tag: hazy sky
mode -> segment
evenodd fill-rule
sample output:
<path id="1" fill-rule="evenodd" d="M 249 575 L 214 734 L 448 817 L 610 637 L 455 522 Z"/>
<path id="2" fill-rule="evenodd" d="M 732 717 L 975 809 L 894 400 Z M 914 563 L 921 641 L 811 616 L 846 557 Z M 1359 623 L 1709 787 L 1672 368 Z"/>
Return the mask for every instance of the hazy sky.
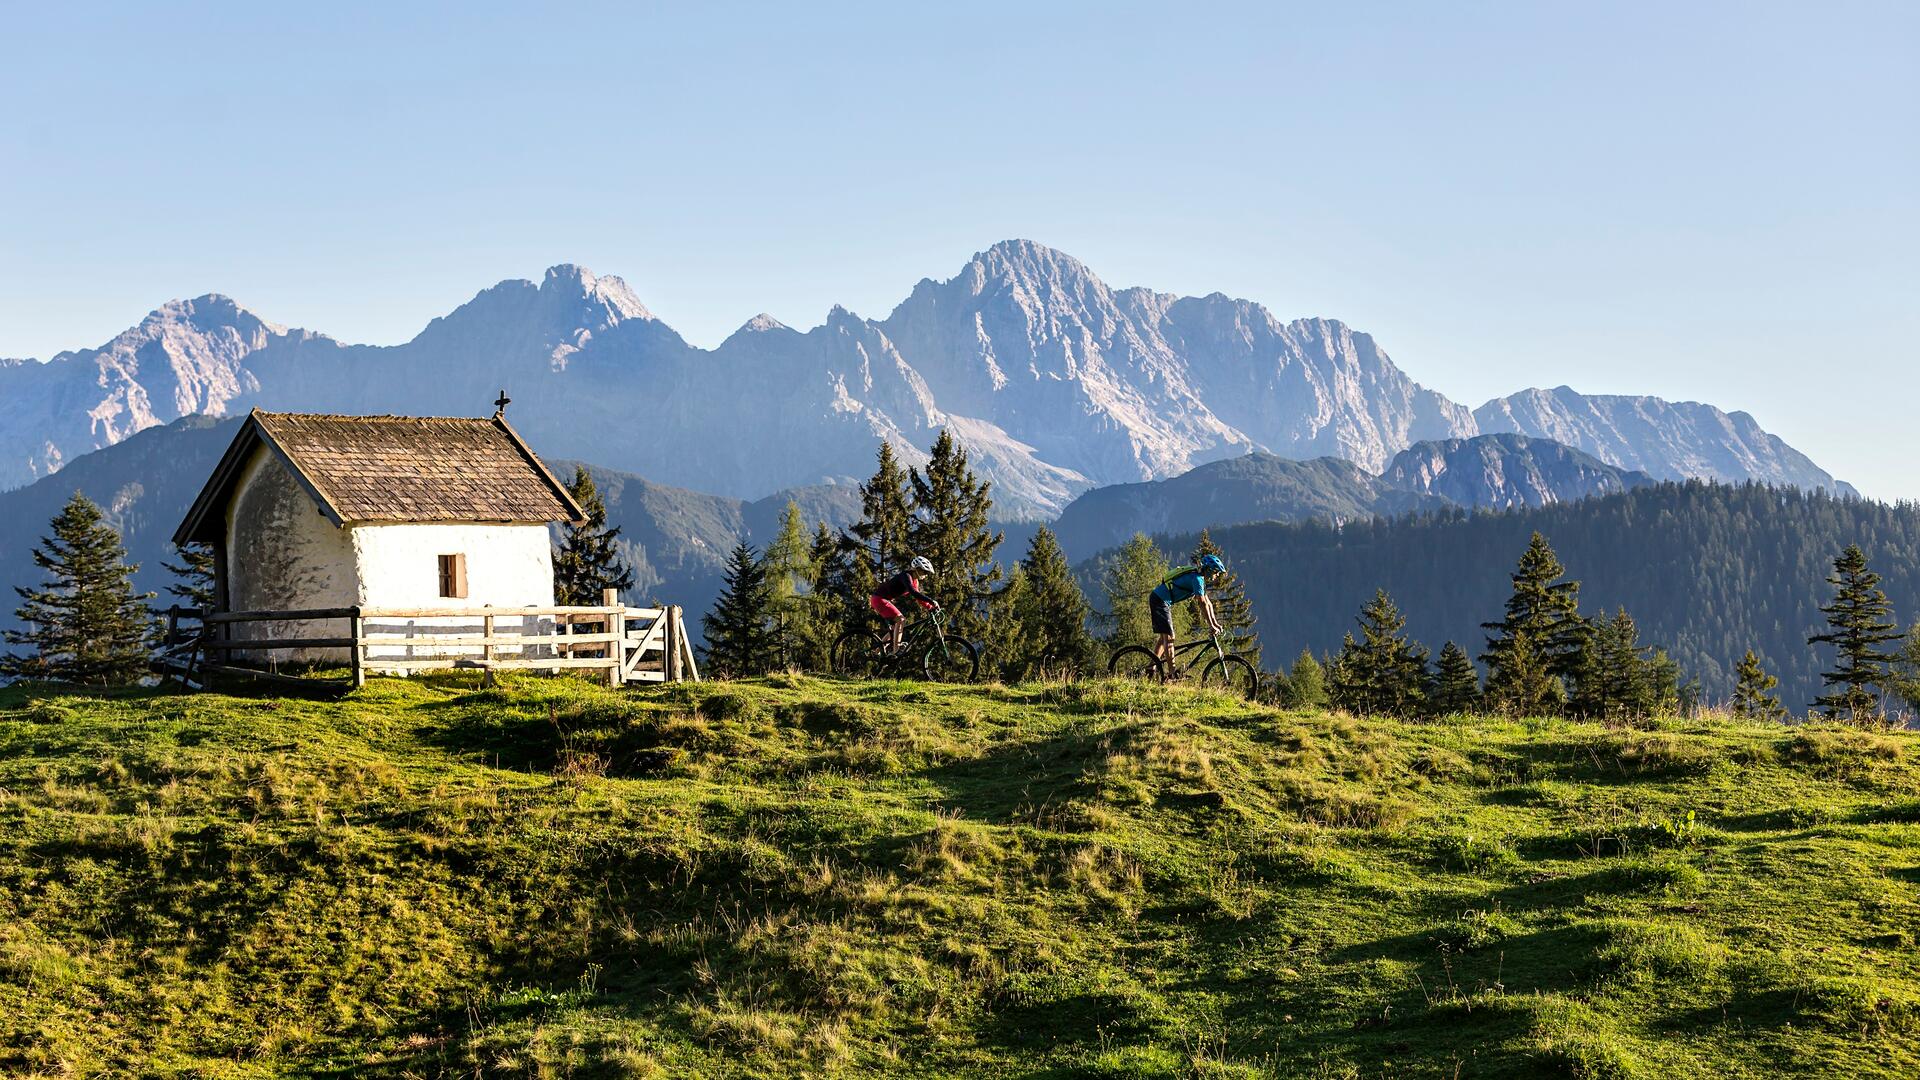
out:
<path id="1" fill-rule="evenodd" d="M 687 5 L 649 12 L 634 5 L 407 5 L 84 6 L 0 2 L 0 357 L 98 345 L 165 299 L 219 290 L 268 318 L 361 342 L 396 343 L 491 283 L 568 261 L 625 277 L 652 309 L 696 343 L 712 345 L 759 310 L 810 327 L 835 303 L 880 317 L 923 276 L 948 277 L 975 251 L 1006 237 L 1029 237 L 1078 255 L 1110 284 L 1253 297 L 1283 316 L 1329 315 L 1372 333 L 1412 376 L 1470 405 L 1530 385 L 1699 399 L 1745 411 L 1872 496 L 1920 498 L 1913 417 L 1920 372 L 1920 4 L 1249 4 Z"/>

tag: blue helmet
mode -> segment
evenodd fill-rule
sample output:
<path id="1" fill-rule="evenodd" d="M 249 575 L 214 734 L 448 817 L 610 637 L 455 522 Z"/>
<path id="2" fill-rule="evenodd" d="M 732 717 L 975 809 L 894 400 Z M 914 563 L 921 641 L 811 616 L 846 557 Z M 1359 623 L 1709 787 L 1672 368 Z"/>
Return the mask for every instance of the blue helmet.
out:
<path id="1" fill-rule="evenodd" d="M 1226 567 L 1219 556 L 1211 553 L 1202 557 L 1199 564 L 1202 570 L 1211 574 L 1225 573 Z"/>

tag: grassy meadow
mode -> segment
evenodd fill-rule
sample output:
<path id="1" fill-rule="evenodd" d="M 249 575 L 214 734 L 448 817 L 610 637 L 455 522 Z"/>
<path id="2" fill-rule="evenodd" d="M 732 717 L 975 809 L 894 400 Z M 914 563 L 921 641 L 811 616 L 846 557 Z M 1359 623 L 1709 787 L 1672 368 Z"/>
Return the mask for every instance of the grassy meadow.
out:
<path id="1" fill-rule="evenodd" d="M 754 682 L 615 691 L 568 679 L 521 679 L 488 691 L 457 682 L 378 680 L 340 702 L 144 691 L 88 696 L 31 687 L 0 688 L 0 1075 L 609 1077 L 847 1075 L 1078 1077 L 1913 1077 L 1920 1067 L 1920 736 L 1691 720 L 1626 730 L 1555 720 L 1406 723 L 1274 710 L 1200 692 L 1111 683 L 952 687 L 779 676 Z"/>

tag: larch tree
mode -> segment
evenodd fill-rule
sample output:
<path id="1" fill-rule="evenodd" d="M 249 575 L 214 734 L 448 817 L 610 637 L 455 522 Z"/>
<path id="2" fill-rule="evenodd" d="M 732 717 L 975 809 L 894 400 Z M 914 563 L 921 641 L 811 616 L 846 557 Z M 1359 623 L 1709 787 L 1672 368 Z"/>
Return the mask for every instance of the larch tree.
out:
<path id="1" fill-rule="evenodd" d="M 1428 701 L 1429 712 L 1435 715 L 1451 715 L 1473 713 L 1480 705 L 1480 680 L 1478 672 L 1466 650 L 1450 639 L 1444 645 L 1437 659 L 1435 677 Z"/>
<path id="2" fill-rule="evenodd" d="M 86 685 L 113 686 L 133 684 L 146 674 L 156 623 L 146 603 L 154 594 L 135 594 L 130 580 L 139 566 L 126 564 L 123 542 L 95 504 L 77 492 L 51 522 L 51 531 L 30 554 L 34 563 L 48 578 L 39 588 L 15 587 L 23 602 L 15 614 L 25 629 L 5 631 L 5 643 L 28 648 L 25 653 L 0 655 L 0 676 L 63 681 Z"/>
<path id="3" fill-rule="evenodd" d="M 1207 582 L 1207 594 L 1223 627 L 1222 643 L 1229 652 L 1245 655 L 1257 670 L 1260 666 L 1260 649 L 1255 616 L 1243 582 L 1233 571 L 1224 551 L 1212 538 L 1208 529 L 1203 528 L 1190 560 L 1197 566 L 1203 556 L 1210 554 L 1218 556 L 1228 565 L 1228 571 Z"/>
<path id="4" fill-rule="evenodd" d="M 634 571 L 620 553 L 618 541 L 621 531 L 620 527 L 608 528 L 606 507 L 588 471 L 576 465 L 575 474 L 566 489 L 585 514 L 585 523 L 563 525 L 561 539 L 552 556 L 556 602 L 564 606 L 592 606 L 600 604 L 607 588 L 623 593 L 634 586 Z"/>
<path id="5" fill-rule="evenodd" d="M 988 597 L 1003 574 L 993 556 L 1005 535 L 991 527 L 991 483 L 975 476 L 963 446 L 944 428 L 934 442 L 925 472 L 909 469 L 912 502 L 906 537 L 912 554 L 927 558 L 935 566 L 932 581 L 922 581 L 922 589 L 947 605 L 953 631 L 964 637 L 978 638 L 985 632 L 985 618 L 969 600 Z"/>
<path id="6" fill-rule="evenodd" d="M 1836 588 L 1833 600 L 1819 609 L 1827 616 L 1829 630 L 1809 637 L 1809 644 L 1832 644 L 1836 650 L 1835 667 L 1821 676 L 1829 692 L 1818 696 L 1812 704 L 1828 719 L 1844 719 L 1857 723 L 1878 723 L 1882 718 L 1880 690 L 1896 657 L 1880 647 L 1902 636 L 1893 623 L 1890 602 L 1879 587 L 1880 577 L 1869 569 L 1864 553 L 1858 545 L 1850 545 L 1834 561 L 1834 572 L 1826 580 Z"/>
<path id="7" fill-rule="evenodd" d="M 1169 568 L 1163 556 L 1152 540 L 1142 533 L 1136 533 L 1117 553 L 1114 559 L 1106 568 L 1101 581 L 1106 607 L 1103 620 L 1107 628 L 1107 643 L 1114 648 L 1130 645 L 1152 645 L 1156 638 L 1152 629 L 1148 601 L 1149 594 L 1160 585 Z M 1176 608 L 1173 621 L 1175 630 L 1182 629 L 1183 612 Z"/>
<path id="8" fill-rule="evenodd" d="M 731 549 L 722 590 L 712 609 L 701 620 L 706 643 L 705 664 L 712 673 L 726 678 L 764 673 L 774 661 L 777 642 L 773 622 L 775 613 L 766 565 L 749 545 L 742 543 Z"/>
<path id="9" fill-rule="evenodd" d="M 1735 716 L 1745 719 L 1769 722 L 1777 722 L 1785 719 L 1787 712 L 1775 690 L 1779 683 L 1778 678 L 1766 671 L 1753 649 L 1748 649 L 1735 670 L 1737 682 L 1729 708 Z"/>
<path id="10" fill-rule="evenodd" d="M 798 504 L 790 499 L 784 511 L 780 531 L 768 546 L 764 558 L 775 639 L 776 667 L 806 666 L 807 643 L 812 635 L 810 625 L 814 607 L 812 593 L 815 575 L 813 548 Z"/>

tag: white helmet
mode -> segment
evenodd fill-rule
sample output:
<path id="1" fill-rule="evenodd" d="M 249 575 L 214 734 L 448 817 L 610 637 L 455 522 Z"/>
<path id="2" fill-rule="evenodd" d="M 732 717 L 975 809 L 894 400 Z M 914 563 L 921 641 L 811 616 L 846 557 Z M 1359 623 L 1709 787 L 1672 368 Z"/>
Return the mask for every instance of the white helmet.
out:
<path id="1" fill-rule="evenodd" d="M 934 571 L 933 565 L 928 559 L 923 556 L 916 556 L 910 561 L 909 568 L 922 574 L 931 575 Z"/>

